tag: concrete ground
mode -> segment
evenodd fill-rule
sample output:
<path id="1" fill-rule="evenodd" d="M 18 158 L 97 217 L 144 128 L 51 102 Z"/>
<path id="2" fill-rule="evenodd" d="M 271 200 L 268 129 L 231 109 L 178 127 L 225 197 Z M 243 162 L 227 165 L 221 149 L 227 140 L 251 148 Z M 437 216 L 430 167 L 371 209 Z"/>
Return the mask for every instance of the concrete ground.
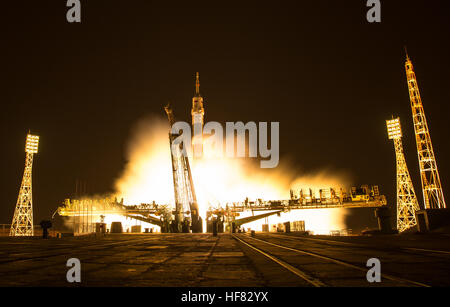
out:
<path id="1" fill-rule="evenodd" d="M 171 286 L 175 287 L 204 286 L 212 287 L 299 286 L 450 286 L 450 235 L 419 235 L 360 237 L 299 236 L 295 234 L 275 234 L 257 233 L 254 239 L 247 234 L 237 234 L 236 238 L 229 234 L 220 234 L 216 238 L 209 234 L 112 234 L 102 237 L 89 236 L 57 239 L 23 238 L 0 237 L 0 286 Z M 81 284 L 69 283 L 66 279 L 67 268 L 66 263 L 69 258 L 78 258 L 81 263 Z M 367 268 L 366 263 L 369 258 L 378 258 L 381 263 L 381 283 L 369 283 L 366 278 Z"/>

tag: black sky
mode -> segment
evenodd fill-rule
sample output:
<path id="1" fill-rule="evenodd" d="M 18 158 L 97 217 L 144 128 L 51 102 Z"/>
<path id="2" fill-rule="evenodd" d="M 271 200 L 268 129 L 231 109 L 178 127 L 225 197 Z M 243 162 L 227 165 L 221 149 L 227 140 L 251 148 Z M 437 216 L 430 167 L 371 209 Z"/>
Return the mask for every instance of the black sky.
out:
<path id="1" fill-rule="evenodd" d="M 48 218 L 64 198 L 72 195 L 76 179 L 87 181 L 90 193 L 103 193 L 111 190 L 125 163 L 125 150 L 134 122 L 150 114 L 164 115 L 162 106 L 170 99 L 180 119 L 188 120 L 195 72 L 200 71 L 202 93 L 205 98 L 206 119 L 218 121 L 280 121 L 280 149 L 282 157 L 290 157 L 306 173 L 327 168 L 337 171 L 350 171 L 356 184 L 378 184 L 390 203 L 395 199 L 395 156 L 392 142 L 387 140 L 385 122 L 392 115 L 401 116 L 406 157 L 420 202 L 422 198 L 409 100 L 404 69 L 404 44 L 414 63 L 445 193 L 450 201 L 450 169 L 448 140 L 450 92 L 449 36 L 450 24 L 448 0 L 421 1 L 382 1 L 382 23 L 370 25 L 366 20 L 366 0 L 316 1 L 140 1 L 82 0 L 82 24 L 69 24 L 66 20 L 66 0 L 37 0 L 2 2 L 1 41 L 1 183 L 0 224 L 11 222 L 24 165 L 24 140 L 28 129 L 41 136 L 40 150 L 35 160 L 33 184 L 35 221 Z"/>

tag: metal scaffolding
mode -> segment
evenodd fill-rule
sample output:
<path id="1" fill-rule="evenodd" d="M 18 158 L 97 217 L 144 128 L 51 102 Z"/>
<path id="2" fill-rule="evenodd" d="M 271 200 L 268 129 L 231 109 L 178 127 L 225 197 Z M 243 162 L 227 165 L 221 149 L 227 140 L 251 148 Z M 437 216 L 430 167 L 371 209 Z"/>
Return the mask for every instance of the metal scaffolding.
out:
<path id="1" fill-rule="evenodd" d="M 389 139 L 393 139 L 396 156 L 396 171 L 397 193 L 397 231 L 402 232 L 418 224 L 414 213 L 420 209 L 406 162 L 403 149 L 402 140 L 402 132 L 399 118 L 386 121 Z"/>
<path id="2" fill-rule="evenodd" d="M 33 155 L 38 152 L 38 148 L 39 136 L 28 134 L 27 136 L 25 150 L 26 154 L 25 167 L 24 173 L 18 197 L 10 231 L 10 236 L 34 236 L 33 217 L 32 194 L 32 173 Z"/>
<path id="3" fill-rule="evenodd" d="M 173 177 L 175 204 L 175 217 L 174 226 L 171 232 L 188 232 L 192 229 L 192 232 L 202 232 L 202 220 L 199 214 L 199 210 L 192 177 L 189 161 L 186 150 L 183 146 L 183 142 L 175 145 L 174 140 L 180 135 L 174 134 L 170 131 L 169 135 L 171 154 Z M 169 104 L 164 108 L 168 116 L 169 123 L 171 128 L 175 123 L 175 118 Z"/>
<path id="4" fill-rule="evenodd" d="M 405 66 L 413 119 L 415 133 L 419 164 L 425 209 L 437 209 L 446 208 L 446 204 L 445 202 L 438 170 L 429 130 L 415 74 L 412 63 L 408 55 L 407 56 Z"/>

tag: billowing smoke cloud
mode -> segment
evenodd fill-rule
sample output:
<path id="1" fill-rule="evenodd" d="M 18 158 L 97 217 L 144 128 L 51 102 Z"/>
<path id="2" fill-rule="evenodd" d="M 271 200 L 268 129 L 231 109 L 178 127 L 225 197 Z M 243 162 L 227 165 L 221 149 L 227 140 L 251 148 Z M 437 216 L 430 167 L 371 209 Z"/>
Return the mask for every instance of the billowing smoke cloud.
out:
<path id="1" fill-rule="evenodd" d="M 274 200 L 289 199 L 289 192 L 291 188 L 298 192 L 299 188 L 317 190 L 322 189 L 346 187 L 350 186 L 350 177 L 346 174 L 323 170 L 313 174 L 297 175 L 301 172 L 295 169 L 288 161 L 281 161 L 278 167 L 274 169 L 260 169 L 258 160 L 208 157 L 202 160 L 191 161 L 193 178 L 201 213 L 203 216 L 209 206 L 217 206 L 224 203 L 242 201 L 247 197 L 252 200 L 260 198 L 266 200 Z M 127 148 L 127 163 L 121 177 L 117 180 L 115 185 L 117 198 L 123 197 L 125 204 L 149 203 L 155 201 L 160 204 L 173 204 L 174 196 L 172 172 L 168 132 L 169 126 L 166 119 L 156 116 L 151 116 L 138 122 L 132 133 L 132 137 Z M 333 210 L 329 209 L 321 210 L 301 210 L 293 212 L 285 219 L 291 220 L 306 219 L 307 229 L 324 232 L 334 229 L 345 229 L 344 217 L 346 213 L 344 209 Z M 283 220 L 283 215 L 277 220 Z"/>
<path id="2" fill-rule="evenodd" d="M 167 121 L 160 117 L 155 116 L 151 116 L 137 123 L 133 130 L 131 139 L 128 145 L 126 154 L 127 162 L 124 170 L 121 176 L 115 183 L 116 193 L 119 197 L 124 197 L 124 204 L 132 204 L 149 203 L 153 201 L 162 204 L 172 203 L 174 199 L 172 172 L 170 151 L 168 134 L 169 128 Z"/>

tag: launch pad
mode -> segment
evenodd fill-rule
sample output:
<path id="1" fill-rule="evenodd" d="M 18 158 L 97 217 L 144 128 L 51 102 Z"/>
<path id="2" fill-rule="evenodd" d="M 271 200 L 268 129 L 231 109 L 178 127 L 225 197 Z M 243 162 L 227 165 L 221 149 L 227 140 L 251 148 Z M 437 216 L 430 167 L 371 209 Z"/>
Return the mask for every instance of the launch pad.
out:
<path id="1" fill-rule="evenodd" d="M 169 140 L 174 196 L 174 205 L 152 203 L 129 206 L 124 206 L 123 199 L 119 202 L 115 197 L 100 199 L 66 199 L 63 206 L 59 207 L 55 213 L 64 216 L 73 218 L 73 233 L 79 232 L 80 227 L 75 225 L 78 217 L 78 225 L 81 219 L 83 225 L 87 222 L 91 226 L 81 228 L 83 234 L 87 228 L 89 232 L 93 232 L 92 223 L 99 223 L 100 227 L 95 226 L 95 230 L 106 231 L 112 231 L 112 226 L 104 225 L 104 218 L 111 214 L 159 226 L 162 233 L 200 233 L 204 232 L 203 219 L 206 219 L 206 231 L 214 233 L 226 231 L 233 233 L 244 224 L 253 222 L 276 214 L 287 213 L 294 210 L 311 209 L 352 208 L 385 208 L 387 204 L 385 196 L 380 194 L 378 186 L 370 186 L 352 187 L 349 192 L 342 188 L 337 189 L 333 188 L 323 189 L 316 191 L 310 188 L 305 190 L 290 191 L 290 198 L 285 200 L 266 200 L 260 199 L 252 200 L 246 199 L 239 202 L 216 202 L 214 207 L 210 204 L 200 204 L 208 207 L 205 216 L 201 216 L 189 157 L 185 143 L 179 140 L 183 133 L 173 127 L 177 124 L 173 109 L 169 103 L 164 108 L 169 124 Z M 194 147 L 194 159 L 203 159 L 203 145 L 204 109 L 203 98 L 200 94 L 199 74 L 196 73 L 195 94 L 192 100 L 192 124 L 195 134 L 192 139 Z M 377 215 L 383 222 L 379 221 L 379 225 L 387 225 L 383 228 L 390 229 L 387 215 Z M 251 216 L 239 217 L 241 213 L 251 213 Z M 120 226 L 116 232 L 122 232 Z M 242 126 L 244 133 L 245 141 L 245 130 Z M 115 221 L 116 225 L 121 222 Z"/>
<path id="2" fill-rule="evenodd" d="M 251 201 L 247 199 L 242 202 L 225 203 L 216 209 L 211 207 L 206 211 L 207 232 L 214 232 L 212 225 L 215 221 L 220 225 L 217 231 L 222 233 L 224 228 L 231 232 L 244 225 L 276 214 L 287 213 L 296 210 L 321 209 L 344 208 L 372 208 L 377 209 L 388 208 L 385 196 L 380 194 L 377 186 L 364 185 L 360 188 L 352 188 L 348 193 L 341 189 L 337 191 L 333 188 L 319 190 L 319 197 L 315 198 L 315 194 L 310 188 L 307 193 L 300 190 L 298 196 L 291 190 L 291 199 L 287 200 L 265 201 L 261 199 Z M 80 226 L 75 224 L 78 218 L 78 223 L 95 223 L 108 215 L 117 215 L 159 226 L 162 233 L 191 232 L 187 226 L 180 232 L 175 225 L 174 212 L 169 205 L 160 205 L 155 203 L 130 206 L 125 206 L 122 199 L 119 203 L 115 197 L 93 200 L 89 199 L 75 200 L 66 199 L 64 205 L 59 207 L 55 213 L 64 217 L 73 217 L 74 233 L 84 232 Z M 251 216 L 239 217 L 242 213 L 251 213 Z M 87 232 L 94 232 L 93 227 L 86 227 Z M 103 231 L 110 231 L 112 226 L 108 225 Z"/>
<path id="3" fill-rule="evenodd" d="M 378 219 L 379 229 L 384 232 L 391 232 L 390 216 L 385 196 L 380 194 L 378 186 L 370 186 L 352 187 L 350 191 L 332 188 L 315 191 L 311 189 L 290 192 L 290 200 L 266 200 L 260 199 L 229 203 L 222 201 L 215 201 L 215 208 L 209 203 L 199 204 L 195 188 L 190 159 L 185 142 L 180 140 L 184 133 L 183 129 L 175 129 L 177 122 L 172 108 L 169 103 L 165 108 L 169 124 L 169 140 L 174 196 L 174 205 L 156 203 L 125 206 L 122 199 L 119 203 L 116 198 L 68 200 L 56 211 L 60 216 L 73 217 L 73 233 L 81 233 L 75 218 L 82 219 L 82 233 L 93 232 L 95 222 L 95 232 L 122 232 L 121 222 L 115 221 L 109 226 L 104 222 L 105 216 L 114 215 L 159 226 L 162 233 L 200 233 L 204 231 L 203 219 L 206 219 L 206 230 L 215 234 L 224 230 L 233 233 L 241 226 L 273 215 L 305 209 L 354 208 L 374 208 Z M 426 121 L 411 60 L 407 54 L 405 66 L 412 105 L 421 171 L 425 210 L 442 209 L 444 213 L 436 214 L 421 212 L 415 193 L 403 153 L 402 136 L 399 118 L 387 121 L 388 137 L 394 140 L 397 164 L 397 231 L 402 232 L 415 227 L 420 219 L 419 228 L 430 230 L 435 223 L 442 225 L 435 216 L 444 216 L 443 220 L 448 221 L 445 203 Z M 200 92 L 199 74 L 197 72 L 191 112 L 194 137 L 189 142 L 193 141 L 195 155 L 195 159 L 202 159 L 203 155 L 204 102 Z M 24 179 L 25 184 L 19 195 L 16 211 L 19 215 L 13 221 L 26 228 L 32 236 L 32 227 L 29 222 L 22 221 L 24 216 L 29 220 L 32 215 L 31 190 L 31 173 L 31 161 L 26 169 Z M 37 152 L 37 137 L 32 136 L 32 144 L 26 147 L 29 156 Z M 249 146 L 257 144 L 250 141 L 251 135 L 249 130 Z M 201 216 L 201 210 L 207 208 L 205 216 Z M 248 216 L 240 217 L 240 213 L 252 213 Z M 134 232 L 142 232 L 136 227 Z M 423 163 L 430 165 L 427 169 Z M 84 227 L 87 221 L 88 227 Z"/>

